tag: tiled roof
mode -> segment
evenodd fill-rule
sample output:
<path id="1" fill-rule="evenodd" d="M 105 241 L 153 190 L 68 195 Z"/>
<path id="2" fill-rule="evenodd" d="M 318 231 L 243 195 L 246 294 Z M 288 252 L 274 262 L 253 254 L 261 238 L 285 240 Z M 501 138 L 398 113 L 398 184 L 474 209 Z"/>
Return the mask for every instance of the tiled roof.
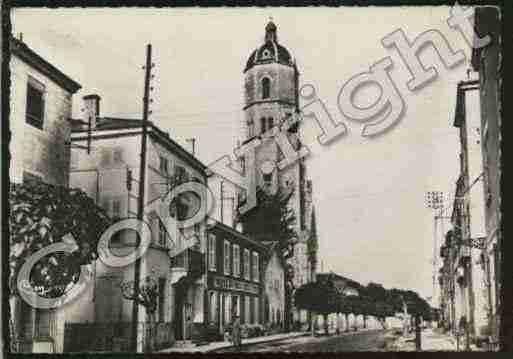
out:
<path id="1" fill-rule="evenodd" d="M 80 84 L 72 79 L 43 58 L 31 49 L 23 42 L 11 36 L 10 39 L 10 50 L 11 54 L 16 56 L 39 71 L 46 76 L 54 81 L 59 85 L 73 94 L 81 88 Z"/>

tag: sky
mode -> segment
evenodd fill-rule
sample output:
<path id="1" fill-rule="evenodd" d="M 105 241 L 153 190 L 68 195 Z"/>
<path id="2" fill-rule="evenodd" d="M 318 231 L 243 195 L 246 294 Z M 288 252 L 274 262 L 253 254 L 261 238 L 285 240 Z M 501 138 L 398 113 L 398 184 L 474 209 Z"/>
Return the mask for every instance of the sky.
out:
<path id="1" fill-rule="evenodd" d="M 94 93 L 101 95 L 101 116 L 141 118 L 146 44 L 151 43 L 155 65 L 150 119 L 188 149 L 187 138 L 196 138 L 196 154 L 206 165 L 226 154 L 231 154 L 238 140 L 243 140 L 243 70 L 250 53 L 263 43 L 264 28 L 271 16 L 278 28 L 278 41 L 295 57 L 300 73 L 300 85 L 312 84 L 334 120 L 344 122 L 350 133 L 327 146 L 316 143 L 318 131 L 313 122 L 304 122 L 303 139 L 312 152 L 307 161 L 308 173 L 313 182 L 321 263 L 318 270 L 331 270 L 365 284 L 371 281 L 381 283 L 387 288 L 413 289 L 426 298 L 432 295 L 434 232 L 433 212 L 425 205 L 425 193 L 432 190 L 443 191 L 449 216 L 459 169 L 459 143 L 457 129 L 453 127 L 457 82 L 467 79 L 468 60 L 453 69 L 443 67 L 435 52 L 429 47 L 420 54 L 421 60 L 438 67 L 438 79 L 419 90 L 409 91 L 406 85 L 410 74 L 396 51 L 381 46 L 381 38 L 401 27 L 410 41 L 425 30 L 436 29 L 443 33 L 454 50 L 462 50 L 469 59 L 470 50 L 460 33 L 448 27 L 449 7 L 348 7 L 270 8 L 209 8 L 15 9 L 12 13 L 13 35 L 23 32 L 23 40 L 35 51 L 83 86 L 73 99 L 73 117 L 81 118 L 82 96 Z M 406 104 L 406 114 L 395 128 L 379 137 L 370 139 L 361 136 L 362 124 L 349 121 L 340 114 L 337 105 L 338 94 L 343 84 L 355 75 L 368 70 L 371 65 L 388 55 L 394 63 L 391 75 Z M 358 93 L 354 101 L 363 106 L 372 104 L 380 94 L 376 88 L 370 87 Z"/>

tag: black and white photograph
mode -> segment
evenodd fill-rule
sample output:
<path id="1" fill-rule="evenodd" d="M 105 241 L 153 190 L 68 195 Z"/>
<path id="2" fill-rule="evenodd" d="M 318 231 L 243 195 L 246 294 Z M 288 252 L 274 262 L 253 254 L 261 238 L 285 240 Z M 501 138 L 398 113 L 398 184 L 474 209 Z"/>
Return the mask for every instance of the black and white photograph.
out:
<path id="1" fill-rule="evenodd" d="M 504 276 L 501 179 L 502 144 L 503 8 L 491 5 L 453 5 L 422 6 L 212 7 L 3 7 L 3 29 L 2 116 L 2 204 L 4 244 L 2 253 L 3 353 L 162 353 L 323 353 L 356 352 L 495 352 L 513 349 L 501 312 L 512 314 L 502 295 Z"/>

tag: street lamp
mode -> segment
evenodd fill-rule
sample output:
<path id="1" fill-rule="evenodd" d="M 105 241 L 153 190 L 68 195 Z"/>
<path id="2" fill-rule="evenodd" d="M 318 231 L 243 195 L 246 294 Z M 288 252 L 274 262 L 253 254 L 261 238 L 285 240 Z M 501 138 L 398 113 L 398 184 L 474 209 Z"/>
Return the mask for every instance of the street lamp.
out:
<path id="1" fill-rule="evenodd" d="M 442 231 L 443 234 L 444 230 L 443 216 L 444 206 L 443 204 L 444 200 L 444 195 L 442 191 L 428 191 L 426 194 L 426 207 L 435 210 L 434 221 L 434 240 L 433 263 L 433 274 L 432 278 L 433 282 L 433 301 L 437 300 L 436 299 L 436 281 L 437 259 L 437 223 L 437 219 L 441 219 Z M 435 213 L 438 211 L 438 215 Z"/>

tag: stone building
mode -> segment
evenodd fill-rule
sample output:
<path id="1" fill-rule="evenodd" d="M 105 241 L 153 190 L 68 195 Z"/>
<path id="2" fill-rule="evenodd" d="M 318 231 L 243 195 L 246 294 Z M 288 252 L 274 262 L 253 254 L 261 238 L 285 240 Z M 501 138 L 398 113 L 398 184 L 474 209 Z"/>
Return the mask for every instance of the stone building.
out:
<path id="1" fill-rule="evenodd" d="M 11 75 L 10 100 L 10 122 L 11 140 L 9 145 L 10 157 L 9 180 L 13 183 L 20 183 L 28 181 L 41 181 L 54 185 L 68 187 L 69 182 L 70 140 L 70 119 L 72 111 L 72 97 L 82 86 L 36 53 L 21 40 L 10 37 L 9 42 L 11 55 L 9 64 Z M 56 339 L 62 336 L 63 327 L 61 319 L 64 312 L 60 310 L 46 310 L 33 308 L 20 299 L 10 299 L 13 323 L 20 336 L 21 352 L 53 351 L 61 349 L 61 343 Z"/>
<path id="2" fill-rule="evenodd" d="M 141 281 L 149 275 L 158 281 L 158 300 L 155 316 L 157 323 L 157 347 L 171 346 L 174 341 L 186 341 L 191 339 L 194 324 L 204 322 L 204 292 L 206 288 L 206 277 L 203 263 L 206 249 L 205 224 L 203 220 L 191 227 L 177 230 L 173 234 L 167 231 L 163 220 L 166 216 L 162 208 L 152 206 L 170 190 L 183 183 L 191 181 L 206 184 L 205 166 L 164 132 L 150 122 L 147 128 L 147 155 L 145 193 L 145 214 L 151 230 L 150 246 L 141 258 Z M 100 115 L 100 97 L 96 95 L 84 96 L 85 120 L 75 120 L 72 136 L 71 185 L 80 188 L 90 195 L 113 218 L 132 218 L 137 217 L 142 126 L 141 120 L 106 117 Z M 121 267 L 110 267 L 98 260 L 95 266 L 95 285 L 75 300 L 77 307 L 66 316 L 66 326 L 69 331 L 64 350 L 73 349 L 85 342 L 82 337 L 88 323 L 97 323 L 90 335 L 97 335 L 99 343 L 95 350 L 114 350 L 112 342 L 118 343 L 119 349 L 134 350 L 129 346 L 132 331 L 130 322 L 139 321 L 138 351 L 142 351 L 150 335 L 144 323 L 148 318 L 144 306 L 139 306 L 138 318 L 134 319 L 132 313 L 133 301 L 123 298 L 120 283 L 134 279 L 134 263 Z M 127 231 L 113 237 L 113 246 L 120 255 L 128 255 L 134 245 L 133 232 Z M 189 213 L 196 213 L 200 198 L 191 193 L 184 212 L 176 211 L 178 219 L 190 217 Z M 183 246 L 180 234 L 188 238 L 194 236 L 195 245 L 175 255 L 169 252 L 172 245 L 179 247 Z M 89 135 L 89 120 L 92 128 Z M 86 150 L 90 142 L 90 153 Z"/>
<path id="3" fill-rule="evenodd" d="M 472 65 L 475 71 L 479 71 L 481 140 L 484 172 L 484 193 L 486 225 L 486 237 L 482 253 L 482 259 L 485 276 L 489 327 L 488 333 L 493 344 L 497 345 L 499 337 L 501 298 L 501 246 L 502 240 L 501 229 L 501 196 L 500 185 L 501 171 L 500 167 L 501 149 L 501 122 L 502 110 L 500 97 L 501 93 L 503 60 L 501 52 L 501 20 L 500 9 L 493 7 L 476 7 L 475 12 L 474 24 L 476 33 L 481 37 L 490 36 L 490 42 L 483 48 L 474 47 L 472 55 Z M 505 342 L 510 342 L 509 338 Z"/>
<path id="4" fill-rule="evenodd" d="M 277 27 L 271 20 L 265 27 L 264 42 L 255 49 L 248 58 L 244 72 L 244 97 L 245 101 L 244 112 L 245 143 L 257 138 L 262 139 L 262 144 L 255 149 L 255 161 L 245 160 L 244 166 L 255 166 L 256 185 L 273 194 L 280 188 L 284 191 L 293 191 L 289 204 L 297 218 L 296 228 L 297 236 L 293 257 L 290 262 L 294 270 L 293 287 L 297 288 L 312 279 L 312 270 L 307 251 L 308 229 L 310 220 L 311 194 L 312 189 L 311 182 L 307 187 L 307 171 L 304 157 L 280 170 L 277 165 L 284 157 L 272 131 L 275 127 L 285 129 L 287 138 L 294 151 L 300 151 L 302 145 L 300 139 L 301 126 L 300 120 L 289 126 L 299 115 L 298 93 L 299 89 L 299 72 L 295 61 L 288 50 L 278 42 Z M 294 311 L 294 320 L 307 321 L 306 311 Z"/>

